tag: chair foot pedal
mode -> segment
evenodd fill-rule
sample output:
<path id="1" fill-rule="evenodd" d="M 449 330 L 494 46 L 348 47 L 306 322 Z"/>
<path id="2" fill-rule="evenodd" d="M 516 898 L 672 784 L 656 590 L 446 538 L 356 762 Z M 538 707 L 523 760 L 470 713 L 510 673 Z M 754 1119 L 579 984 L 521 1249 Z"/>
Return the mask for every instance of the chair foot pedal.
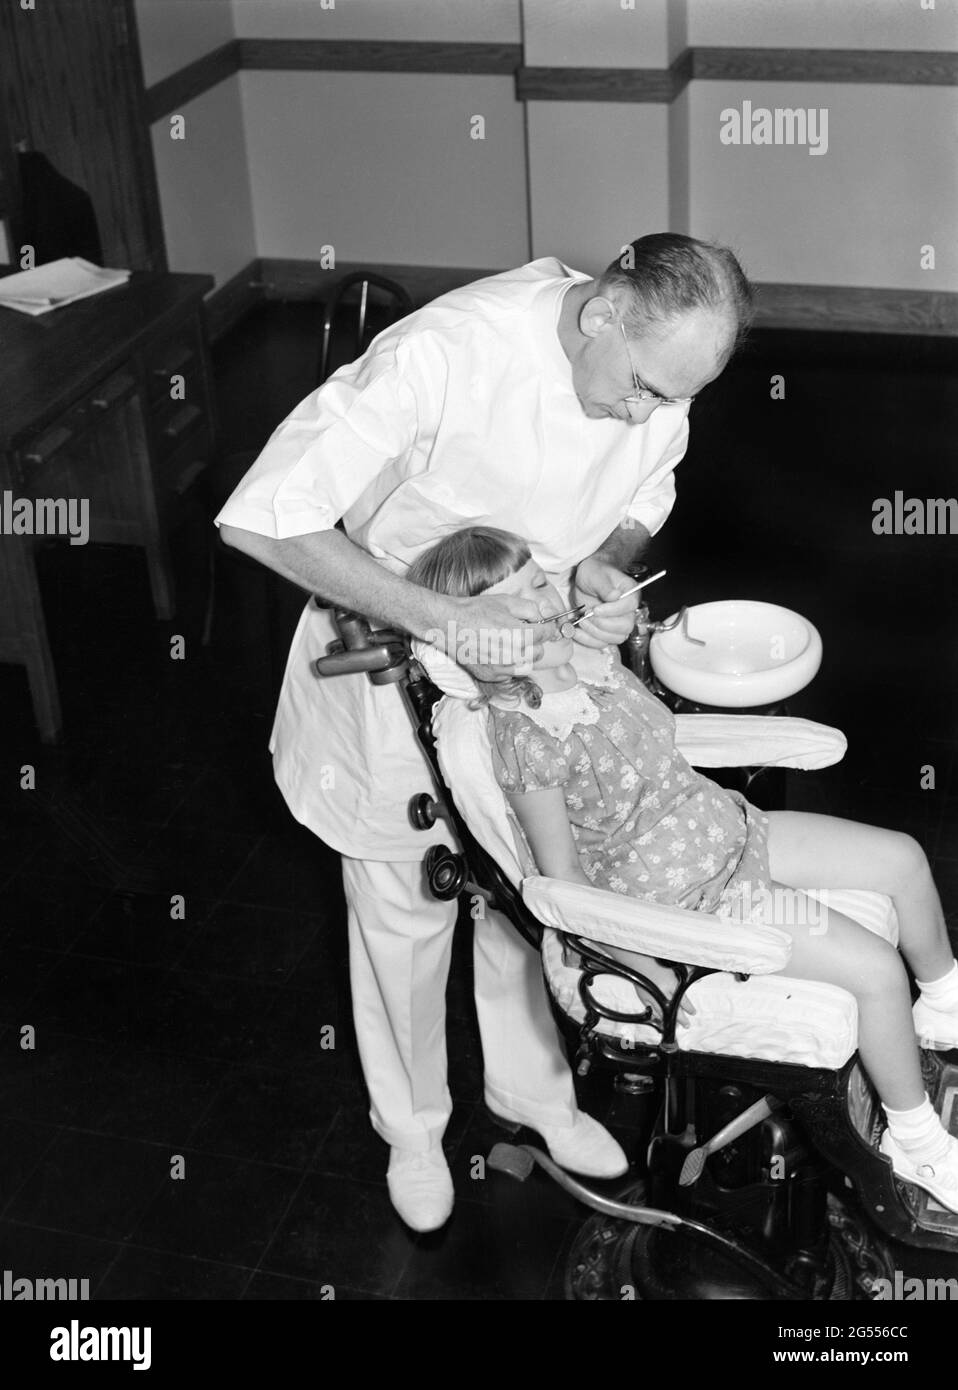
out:
<path id="1" fill-rule="evenodd" d="M 487 1163 L 493 1170 L 505 1173 L 523 1183 L 531 1174 L 535 1165 L 532 1155 L 522 1147 L 498 1142 L 489 1153 Z"/>

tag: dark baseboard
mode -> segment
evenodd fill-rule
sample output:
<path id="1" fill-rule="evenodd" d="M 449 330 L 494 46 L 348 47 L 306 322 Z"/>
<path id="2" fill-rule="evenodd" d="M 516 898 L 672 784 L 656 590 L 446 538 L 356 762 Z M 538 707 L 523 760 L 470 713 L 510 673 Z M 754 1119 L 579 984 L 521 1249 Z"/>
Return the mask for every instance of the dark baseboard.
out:
<path id="1" fill-rule="evenodd" d="M 424 266 L 343 261 L 337 263 L 335 269 L 326 269 L 317 261 L 265 257 L 259 261 L 259 277 L 264 297 L 268 300 L 322 300 L 332 285 L 344 275 L 368 269 L 397 282 L 409 293 L 415 305 L 422 305 L 450 290 L 500 272 L 504 267 L 490 269 Z"/>
<path id="2" fill-rule="evenodd" d="M 756 285 L 756 327 L 827 331 L 952 337 L 958 335 L 958 293 L 820 285 L 800 285 L 784 283 L 761 283 Z"/>
<path id="3" fill-rule="evenodd" d="M 958 338 L 958 293 L 805 284 L 756 283 L 756 328 L 835 333 L 853 333 Z M 343 275 L 369 270 L 399 282 L 418 307 L 446 292 L 499 272 L 496 268 L 441 267 L 343 261 L 328 269 L 315 260 L 265 257 L 253 262 L 210 295 L 206 302 L 210 336 L 215 341 L 261 301 L 322 301 L 333 284 Z"/>
<path id="4" fill-rule="evenodd" d="M 260 273 L 260 262 L 255 258 L 206 298 L 205 306 L 208 334 L 211 342 L 215 342 L 243 319 L 263 298 Z"/>

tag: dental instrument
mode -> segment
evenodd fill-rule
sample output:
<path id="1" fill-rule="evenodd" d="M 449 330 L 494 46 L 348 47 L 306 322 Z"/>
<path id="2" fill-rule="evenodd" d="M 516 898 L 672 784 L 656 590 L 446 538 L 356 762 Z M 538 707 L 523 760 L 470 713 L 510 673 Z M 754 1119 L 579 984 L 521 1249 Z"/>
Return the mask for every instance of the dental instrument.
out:
<path id="1" fill-rule="evenodd" d="M 556 615 L 537 620 L 536 626 L 554 622 L 567 626 L 574 626 L 595 614 L 598 604 L 587 610 L 585 604 L 579 604 L 569 609 Z M 631 595 L 664 576 L 668 570 L 663 570 L 643 580 L 614 599 L 604 602 L 616 602 L 620 599 Z"/>

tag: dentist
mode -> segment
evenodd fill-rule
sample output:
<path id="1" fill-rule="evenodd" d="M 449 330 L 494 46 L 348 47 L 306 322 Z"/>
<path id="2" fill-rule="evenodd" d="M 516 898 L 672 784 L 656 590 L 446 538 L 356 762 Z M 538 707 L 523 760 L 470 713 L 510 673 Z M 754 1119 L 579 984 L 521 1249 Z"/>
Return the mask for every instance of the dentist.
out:
<path id="1" fill-rule="evenodd" d="M 402 575 L 419 553 L 443 534 L 470 524 L 494 525 L 526 537 L 534 558 L 577 601 L 605 605 L 575 632 L 583 650 L 621 643 L 631 630 L 636 598 L 617 599 L 633 582 L 625 572 L 668 516 L 674 501 L 673 469 L 686 452 L 690 399 L 723 370 L 748 320 L 751 290 L 732 252 L 676 234 L 658 234 L 637 239 L 595 280 L 549 257 L 448 293 L 380 334 L 361 357 L 338 371 L 281 424 L 217 518 L 223 539 L 331 605 L 342 605 L 417 636 L 453 630 L 466 642 L 502 629 L 526 628 L 537 657 L 554 629 L 535 624 L 546 606 L 502 594 L 458 600 L 413 586 Z M 294 817 L 343 855 L 354 1019 L 374 1127 L 391 1148 L 387 1178 L 392 1203 L 408 1226 L 424 1232 L 441 1226 L 452 1211 L 453 1187 L 440 1142 L 452 1108 L 446 1077 L 445 992 L 457 905 L 430 897 L 421 871 L 425 850 L 447 833 L 441 823 L 426 833 L 411 829 L 406 804 L 429 780 L 405 710 L 393 688 L 373 686 L 362 673 L 319 682 L 310 666 L 336 635 L 330 615 L 310 600 L 294 636 L 270 742 L 276 779 Z M 614 1177 L 626 1170 L 625 1156 L 610 1134 L 577 1108 L 572 1080 L 547 1003 L 538 957 L 496 912 L 475 923 L 475 992 L 484 1056 L 484 1097 L 493 1113 L 536 1129 L 559 1164 L 588 1176 Z"/>

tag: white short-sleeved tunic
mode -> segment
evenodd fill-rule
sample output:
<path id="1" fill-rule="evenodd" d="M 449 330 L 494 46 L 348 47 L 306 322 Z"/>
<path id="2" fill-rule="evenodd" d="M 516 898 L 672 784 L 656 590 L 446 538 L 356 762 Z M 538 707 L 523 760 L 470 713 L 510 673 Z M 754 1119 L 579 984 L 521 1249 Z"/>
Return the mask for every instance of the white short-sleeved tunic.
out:
<path id="1" fill-rule="evenodd" d="M 674 505 L 673 469 L 685 453 L 688 431 L 685 406 L 660 406 L 645 425 L 586 418 L 573 390 L 571 369 L 556 332 L 564 292 L 590 278 L 548 258 L 450 292 L 380 334 L 361 358 L 338 371 L 281 424 L 216 521 L 280 539 L 331 528 L 342 516 L 348 536 L 397 574 L 442 535 L 472 524 L 489 524 L 524 536 L 536 561 L 560 583 L 629 516 L 657 532 Z M 429 844 L 450 834 L 441 822 L 427 833 L 412 830 L 405 811 L 411 794 L 430 789 L 430 777 L 397 690 L 373 686 L 364 675 L 316 679 L 310 666 L 336 634 L 330 616 L 311 602 L 304 611 L 291 647 L 270 744 L 277 782 L 294 816 L 339 851 L 359 859 L 418 859 Z"/>

